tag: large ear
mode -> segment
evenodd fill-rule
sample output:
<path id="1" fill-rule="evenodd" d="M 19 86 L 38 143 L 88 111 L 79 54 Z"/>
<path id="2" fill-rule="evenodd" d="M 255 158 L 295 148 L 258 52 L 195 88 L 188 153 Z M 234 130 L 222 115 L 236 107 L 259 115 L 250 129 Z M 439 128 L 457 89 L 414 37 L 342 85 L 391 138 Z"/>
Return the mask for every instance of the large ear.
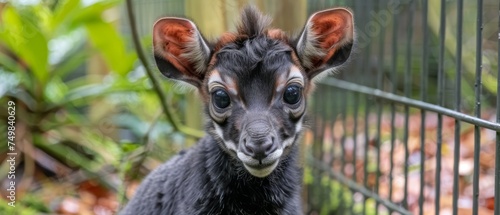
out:
<path id="1" fill-rule="evenodd" d="M 193 22 L 189 20 L 180 18 L 162 18 L 155 23 L 153 31 L 153 37 L 154 55 L 157 66 L 162 74 L 169 78 L 185 81 L 197 87 L 200 87 L 204 77 L 210 56 L 210 49 Z"/>
<path id="2" fill-rule="evenodd" d="M 341 65 L 347 60 L 350 54 L 354 39 L 354 28 L 353 15 L 348 9 L 342 8 L 335 8 L 318 12 L 310 16 L 298 40 L 296 50 L 303 67 L 304 67 L 309 78 L 312 78 L 327 68 Z"/>

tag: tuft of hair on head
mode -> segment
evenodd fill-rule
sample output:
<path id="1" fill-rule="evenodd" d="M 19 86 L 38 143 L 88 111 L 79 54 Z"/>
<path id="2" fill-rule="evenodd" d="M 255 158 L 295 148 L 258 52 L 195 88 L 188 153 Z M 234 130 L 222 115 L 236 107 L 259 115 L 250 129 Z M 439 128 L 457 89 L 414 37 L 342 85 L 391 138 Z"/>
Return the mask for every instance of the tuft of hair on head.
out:
<path id="1" fill-rule="evenodd" d="M 267 32 L 267 28 L 271 25 L 272 20 L 270 17 L 262 14 L 255 6 L 251 5 L 246 5 L 242 12 L 241 21 L 237 28 L 237 33 L 242 36 L 245 36 L 251 38 L 268 33 Z"/>

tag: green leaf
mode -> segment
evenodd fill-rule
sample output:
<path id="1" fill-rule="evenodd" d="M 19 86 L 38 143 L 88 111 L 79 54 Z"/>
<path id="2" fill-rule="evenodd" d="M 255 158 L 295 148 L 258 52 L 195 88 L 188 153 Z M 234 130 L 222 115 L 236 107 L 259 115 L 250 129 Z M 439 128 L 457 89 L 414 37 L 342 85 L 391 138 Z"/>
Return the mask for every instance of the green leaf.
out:
<path id="1" fill-rule="evenodd" d="M 53 14 L 52 10 L 45 5 L 43 4 L 38 4 L 33 7 L 29 7 L 26 9 L 21 9 L 20 11 L 21 16 L 24 17 L 29 18 L 30 23 L 36 23 L 36 27 L 40 30 L 40 32 L 48 38 L 50 38 L 52 33 L 51 29 L 50 28 L 51 21 L 53 20 Z"/>
<path id="2" fill-rule="evenodd" d="M 51 29 L 55 29 L 59 27 L 63 22 L 70 20 L 70 16 L 75 16 L 75 12 L 76 12 L 78 8 L 79 10 L 80 0 L 67 0 L 62 3 L 58 4 L 58 7 L 54 10 L 54 15 L 51 21 Z"/>
<path id="3" fill-rule="evenodd" d="M 95 21 L 97 22 L 86 23 L 85 26 L 88 32 L 90 40 L 94 46 L 102 55 L 109 67 L 115 72 L 122 76 L 127 74 L 128 72 L 132 70 L 134 62 L 135 62 L 137 57 L 135 52 L 127 52 L 124 40 L 118 33 L 112 24 L 99 21 Z"/>
<path id="4" fill-rule="evenodd" d="M 48 82 L 44 91 L 44 96 L 49 102 L 54 103 L 58 102 L 62 100 L 63 100 L 68 91 L 68 88 L 59 77 L 53 77 L 50 82 Z"/>
<path id="5" fill-rule="evenodd" d="M 16 98 L 23 102 L 27 107 L 29 109 L 32 111 L 35 111 L 36 109 L 37 102 L 36 101 L 32 96 L 32 95 L 25 90 L 21 88 L 17 88 L 17 89 L 15 92 L 11 91 L 7 92 L 6 95 L 11 97 Z"/>
<path id="6" fill-rule="evenodd" d="M 60 64 L 56 65 L 52 72 L 54 77 L 55 76 L 64 77 L 68 74 L 75 71 L 76 70 L 89 58 L 90 54 L 90 53 L 86 51 L 82 51 L 81 49 L 79 50 L 71 51 L 68 55 L 67 53 L 67 58 L 63 59 Z"/>
<path id="7" fill-rule="evenodd" d="M 56 157 L 64 163 L 69 165 L 73 167 L 79 167 L 89 171 L 95 170 L 99 163 L 94 160 L 90 160 L 80 153 L 71 148 L 60 143 L 56 144 L 50 144 L 44 143 L 34 142 L 36 146 L 42 149 L 46 152 L 52 156 Z"/>
<path id="8" fill-rule="evenodd" d="M 121 1 L 122 0 L 106 0 L 108 1 L 103 1 L 97 2 L 89 6 L 87 6 L 83 8 L 74 15 L 74 18 L 71 25 L 75 27 L 78 26 L 82 25 L 86 23 L 91 22 L 98 20 L 101 20 L 101 16 L 103 12 L 109 9 L 118 5 Z"/>
<path id="9" fill-rule="evenodd" d="M 63 99 L 59 100 L 57 104 L 51 104 L 57 106 L 62 106 L 69 103 L 73 103 L 73 105 L 80 105 L 75 103 L 77 103 L 80 101 L 86 101 L 82 104 L 88 104 L 88 100 L 93 99 L 98 97 L 102 97 L 112 93 L 127 93 L 136 92 L 146 90 L 143 86 L 133 83 L 123 81 L 119 81 L 113 80 L 113 83 L 105 84 L 89 84 L 84 82 L 84 80 L 80 80 L 77 84 L 67 84 L 71 90 L 68 91 Z M 80 85 L 80 87 L 74 87 L 74 85 Z M 46 108 L 53 108 L 53 106 L 49 106 Z"/>
<path id="10" fill-rule="evenodd" d="M 26 63 L 38 81 L 43 85 L 47 82 L 49 76 L 47 68 L 48 62 L 48 53 L 47 40 L 41 31 L 41 30 L 34 22 L 30 21 L 30 17 L 20 15 L 14 8 L 7 6 L 2 13 L 2 22 L 0 26 L 0 40 L 19 57 Z"/>
<path id="11" fill-rule="evenodd" d="M 25 72 L 25 69 L 21 67 L 21 65 L 13 59 L 6 54 L 1 52 L 0 53 L 0 67 L 4 68 L 6 70 L 13 72 Z"/>
<path id="12" fill-rule="evenodd" d="M 84 86 L 70 90 L 66 96 L 63 102 L 63 103 L 67 103 L 72 102 L 76 100 L 83 99 L 96 96 L 101 96 L 110 88 L 109 84 L 108 86 L 100 84 L 91 84 Z"/>
<path id="13" fill-rule="evenodd" d="M 121 151 L 125 153 L 133 152 L 134 151 L 138 149 L 141 145 L 136 143 L 130 142 L 123 142 L 119 145 L 121 146 Z"/>

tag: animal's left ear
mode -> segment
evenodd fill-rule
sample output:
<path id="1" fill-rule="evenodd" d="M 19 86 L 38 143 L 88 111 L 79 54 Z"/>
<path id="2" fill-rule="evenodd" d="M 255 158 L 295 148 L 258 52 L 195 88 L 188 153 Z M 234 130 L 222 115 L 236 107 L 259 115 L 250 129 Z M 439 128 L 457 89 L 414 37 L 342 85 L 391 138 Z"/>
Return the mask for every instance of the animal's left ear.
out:
<path id="1" fill-rule="evenodd" d="M 326 68 L 338 66 L 344 63 L 348 58 L 350 54 L 354 39 L 354 28 L 353 15 L 348 9 L 342 8 L 335 8 L 318 12 L 310 16 L 299 38 L 298 38 L 296 50 L 303 67 L 306 69 L 307 76 L 311 79 Z"/>

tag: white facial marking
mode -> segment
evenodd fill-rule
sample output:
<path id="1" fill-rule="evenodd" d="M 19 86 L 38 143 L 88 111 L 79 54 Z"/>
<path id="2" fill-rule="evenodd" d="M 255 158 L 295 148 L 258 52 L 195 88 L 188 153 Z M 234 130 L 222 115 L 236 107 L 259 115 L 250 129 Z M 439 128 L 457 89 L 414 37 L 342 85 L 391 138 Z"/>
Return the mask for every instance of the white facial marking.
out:
<path id="1" fill-rule="evenodd" d="M 300 133 L 300 132 L 302 128 L 302 121 L 303 115 L 301 119 L 300 118 L 295 127 L 296 131 L 294 132 L 299 133 Z"/>
<path id="2" fill-rule="evenodd" d="M 279 92 L 285 87 L 286 83 L 285 74 L 281 74 L 278 78 L 278 84 L 276 88 L 276 92 Z"/>
<path id="3" fill-rule="evenodd" d="M 225 80 L 227 88 L 229 92 L 230 93 L 236 96 L 238 93 L 236 89 L 236 85 L 232 78 L 228 77 L 225 77 Z"/>
<path id="4" fill-rule="evenodd" d="M 211 74 L 208 81 L 209 90 L 213 90 L 211 89 L 213 88 L 220 85 L 220 83 L 223 83 L 222 79 L 218 71 L 214 70 Z"/>
<path id="5" fill-rule="evenodd" d="M 270 154 L 265 158 L 261 161 L 262 164 L 264 165 L 272 163 L 280 158 L 283 153 L 283 150 L 281 149 L 277 149 L 277 150 Z M 240 151 L 238 151 L 237 154 L 238 157 L 243 163 L 251 165 L 259 165 L 260 162 L 259 161 L 255 159 L 254 159 L 250 156 L 247 155 Z"/>
<path id="6" fill-rule="evenodd" d="M 295 139 L 295 136 L 293 137 L 288 138 L 283 141 L 283 147 L 288 147 L 292 145 Z"/>
<path id="7" fill-rule="evenodd" d="M 292 81 L 296 81 L 302 85 L 303 87 L 304 83 L 304 78 L 301 72 L 296 66 L 292 66 L 290 69 L 289 75 L 287 80 Z"/>
<path id="8" fill-rule="evenodd" d="M 283 153 L 283 149 L 277 149 L 277 150 L 270 154 L 265 158 L 259 162 L 259 161 L 247 155 L 240 151 L 237 152 L 237 157 L 241 160 L 244 165 L 245 169 L 247 169 L 250 174 L 257 177 L 264 177 L 270 174 L 277 167 L 279 160 L 279 159 Z M 267 167 L 260 169 L 253 168 L 252 166 L 259 166 L 257 165 L 262 165 L 267 166 Z"/>
<path id="9" fill-rule="evenodd" d="M 276 91 L 279 92 L 286 86 L 291 82 L 299 83 L 302 86 L 304 86 L 304 77 L 299 69 L 295 66 L 291 66 L 290 70 L 288 73 L 284 73 L 279 76 L 278 80 L 278 84 L 276 88 Z M 288 75 L 286 78 L 285 75 Z"/>
<path id="10" fill-rule="evenodd" d="M 210 76 L 208 81 L 209 91 L 210 91 L 215 87 L 219 86 L 220 87 L 226 88 L 228 91 L 230 93 L 236 96 L 238 95 L 238 93 L 236 89 L 236 85 L 234 80 L 231 78 L 227 76 L 224 76 L 224 80 L 218 71 L 216 70 L 214 70 Z"/>
<path id="11" fill-rule="evenodd" d="M 220 127 L 217 123 L 213 122 L 214 127 L 217 135 L 222 139 L 226 147 L 230 150 L 236 152 L 237 150 L 236 144 L 233 141 L 229 140 L 225 140 L 223 136 L 223 132 L 221 128 Z"/>
<path id="12" fill-rule="evenodd" d="M 279 160 L 276 160 L 272 165 L 262 169 L 255 169 L 244 164 L 244 166 L 247 170 L 248 172 L 254 176 L 261 178 L 265 177 L 272 173 L 273 170 L 277 167 Z"/>

